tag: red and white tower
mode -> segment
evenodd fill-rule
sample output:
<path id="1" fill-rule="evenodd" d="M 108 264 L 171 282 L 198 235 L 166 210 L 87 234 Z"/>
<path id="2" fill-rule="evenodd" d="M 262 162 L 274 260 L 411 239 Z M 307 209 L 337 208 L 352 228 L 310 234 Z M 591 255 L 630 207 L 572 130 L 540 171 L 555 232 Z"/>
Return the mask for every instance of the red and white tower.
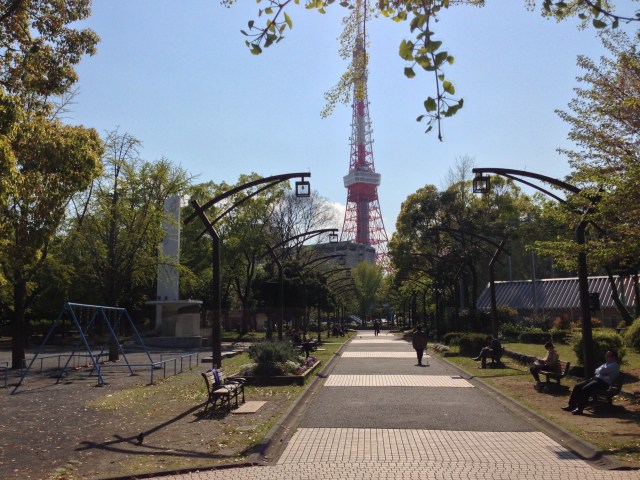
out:
<path id="1" fill-rule="evenodd" d="M 366 0 L 358 0 L 356 9 L 357 29 L 352 69 L 354 75 L 353 88 L 352 121 L 351 147 L 349 173 L 343 177 L 345 186 L 348 190 L 346 210 L 341 236 L 341 241 L 349 240 L 374 247 L 376 251 L 376 260 L 379 265 L 386 265 L 388 239 L 381 214 L 377 191 L 382 175 L 375 173 L 371 134 L 371 123 L 369 115 L 367 88 L 366 18 L 367 14 Z"/>

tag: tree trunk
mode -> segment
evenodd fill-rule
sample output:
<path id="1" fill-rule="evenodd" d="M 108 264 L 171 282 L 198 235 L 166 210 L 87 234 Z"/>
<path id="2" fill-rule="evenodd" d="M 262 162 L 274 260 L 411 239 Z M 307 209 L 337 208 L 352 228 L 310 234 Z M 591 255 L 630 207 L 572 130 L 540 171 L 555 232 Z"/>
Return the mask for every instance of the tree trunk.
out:
<path id="1" fill-rule="evenodd" d="M 605 269 L 607 273 L 609 282 L 611 287 L 612 293 L 611 297 L 619 312 L 625 322 L 629 325 L 633 322 L 633 319 L 623 303 L 620 298 L 618 289 L 612 272 L 610 268 L 606 267 Z"/>
<path id="2" fill-rule="evenodd" d="M 250 323 L 251 319 L 250 305 L 247 303 L 243 303 L 242 314 L 241 328 L 241 332 L 242 334 L 246 334 L 249 330 Z"/>
<path id="3" fill-rule="evenodd" d="M 13 288 L 14 292 L 13 299 L 14 307 L 11 321 L 12 341 L 12 369 L 18 369 L 22 368 L 25 358 L 26 331 L 25 314 L 25 310 L 24 306 L 26 294 L 26 281 L 22 280 L 21 275 L 17 273 Z"/>
<path id="4" fill-rule="evenodd" d="M 640 288 L 639 284 L 638 275 L 634 273 L 633 278 L 634 283 L 635 305 L 635 316 L 636 318 L 640 317 Z"/>

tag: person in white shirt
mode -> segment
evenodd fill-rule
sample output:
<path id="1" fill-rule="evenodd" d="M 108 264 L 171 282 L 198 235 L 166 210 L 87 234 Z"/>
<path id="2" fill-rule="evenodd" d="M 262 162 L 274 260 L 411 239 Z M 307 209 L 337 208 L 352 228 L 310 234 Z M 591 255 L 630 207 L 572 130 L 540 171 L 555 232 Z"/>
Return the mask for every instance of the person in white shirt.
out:
<path id="1" fill-rule="evenodd" d="M 605 355 L 605 363 L 596 369 L 594 377 L 580 383 L 576 384 L 572 392 L 567 405 L 561 409 L 570 412 L 575 415 L 581 415 L 588 399 L 594 390 L 607 390 L 616 379 L 620 372 L 620 365 L 618 359 L 618 355 L 616 351 L 607 351 Z"/>

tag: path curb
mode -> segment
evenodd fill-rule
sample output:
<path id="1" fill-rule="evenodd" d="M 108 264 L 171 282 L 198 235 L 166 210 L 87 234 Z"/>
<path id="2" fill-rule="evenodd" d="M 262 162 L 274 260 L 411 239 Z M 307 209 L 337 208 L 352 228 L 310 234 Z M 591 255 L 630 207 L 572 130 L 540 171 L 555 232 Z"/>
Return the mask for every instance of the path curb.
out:
<path id="1" fill-rule="evenodd" d="M 285 440 L 293 433 L 293 429 L 306 406 L 302 404 L 308 402 L 319 388 L 321 382 L 328 375 L 336 357 L 340 356 L 342 352 L 351 341 L 351 337 L 340 347 L 303 391 L 287 410 L 281 416 L 277 423 L 267 433 L 260 444 L 256 447 L 258 451 L 249 455 L 246 461 L 214 465 L 209 467 L 189 468 L 170 471 L 148 472 L 132 475 L 105 478 L 101 480 L 130 480 L 150 478 L 156 478 L 208 471 L 268 465 L 271 458 L 276 458 L 285 444 Z"/>
<path id="2" fill-rule="evenodd" d="M 439 355 L 434 349 L 434 354 L 463 375 L 465 379 L 498 401 L 504 406 L 524 419 L 528 422 L 575 454 L 583 460 L 588 462 L 595 468 L 603 470 L 639 470 L 623 464 L 616 459 L 604 454 L 595 447 L 584 440 L 547 419 L 536 412 L 512 399 L 497 389 L 453 363 L 448 361 L 446 357 Z"/>
<path id="3" fill-rule="evenodd" d="M 312 399 L 321 387 L 321 382 L 328 376 L 329 372 L 333 369 L 336 357 L 341 356 L 342 352 L 355 336 L 346 341 L 334 354 L 320 371 L 308 385 L 304 392 L 300 395 L 280 418 L 277 424 L 272 427 L 258 447 L 258 451 L 249 456 L 248 462 L 254 465 L 266 465 L 278 458 L 283 449 L 286 445 L 286 441 L 294 432 L 295 427 L 299 422 L 306 409 L 307 405 Z"/>

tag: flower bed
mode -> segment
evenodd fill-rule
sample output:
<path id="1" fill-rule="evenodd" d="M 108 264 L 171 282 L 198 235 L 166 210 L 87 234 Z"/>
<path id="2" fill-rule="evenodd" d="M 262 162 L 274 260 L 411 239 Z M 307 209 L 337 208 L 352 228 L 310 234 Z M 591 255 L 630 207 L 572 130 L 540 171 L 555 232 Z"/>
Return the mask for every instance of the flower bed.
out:
<path id="1" fill-rule="evenodd" d="M 251 385 L 264 386 L 303 385 L 312 372 L 318 368 L 321 362 L 313 357 L 308 357 L 303 365 L 297 368 L 295 373 L 287 375 L 252 375 L 250 367 L 254 364 L 247 365 L 237 376 L 246 379 L 246 384 Z"/>

